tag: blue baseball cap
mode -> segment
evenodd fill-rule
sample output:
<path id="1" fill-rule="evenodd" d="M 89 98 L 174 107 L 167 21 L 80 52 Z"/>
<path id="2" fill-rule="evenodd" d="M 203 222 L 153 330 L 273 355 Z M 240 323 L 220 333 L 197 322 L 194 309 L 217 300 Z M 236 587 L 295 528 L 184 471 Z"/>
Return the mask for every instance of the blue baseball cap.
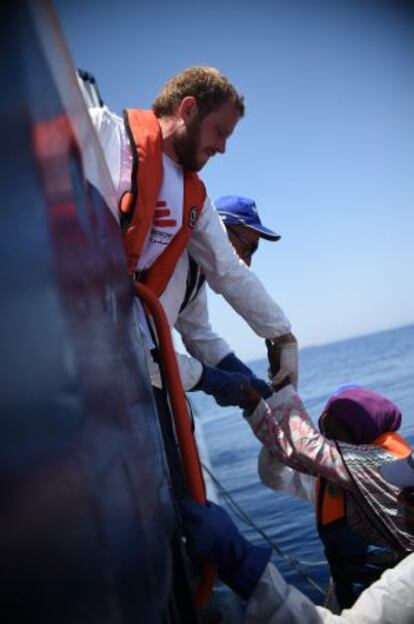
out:
<path id="1" fill-rule="evenodd" d="M 411 452 L 406 458 L 392 461 L 382 464 L 379 469 L 382 476 L 385 480 L 401 488 L 410 488 L 414 487 L 414 452 Z"/>
<path id="2" fill-rule="evenodd" d="M 273 241 L 279 240 L 281 236 L 263 225 L 259 217 L 256 205 L 254 200 L 244 197 L 233 195 L 228 195 L 220 197 L 216 200 L 215 205 L 217 211 L 225 225 L 238 224 L 244 225 L 258 232 L 262 238 Z"/>

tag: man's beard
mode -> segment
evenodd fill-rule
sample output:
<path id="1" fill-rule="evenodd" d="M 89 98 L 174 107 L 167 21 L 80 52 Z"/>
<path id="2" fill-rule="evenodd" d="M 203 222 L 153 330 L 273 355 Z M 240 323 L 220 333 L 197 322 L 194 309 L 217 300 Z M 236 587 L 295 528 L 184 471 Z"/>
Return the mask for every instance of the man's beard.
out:
<path id="1" fill-rule="evenodd" d="M 194 172 L 200 171 L 204 164 L 197 161 L 197 154 L 199 149 L 201 121 L 197 116 L 187 127 L 182 128 L 178 134 L 177 133 L 174 139 L 174 150 L 179 164 L 185 169 Z"/>

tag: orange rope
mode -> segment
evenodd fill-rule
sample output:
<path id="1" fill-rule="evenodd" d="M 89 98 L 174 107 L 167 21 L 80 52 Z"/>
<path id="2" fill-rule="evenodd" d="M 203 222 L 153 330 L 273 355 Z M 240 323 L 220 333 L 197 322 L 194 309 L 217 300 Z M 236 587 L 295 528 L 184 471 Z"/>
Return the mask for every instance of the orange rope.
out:
<path id="1" fill-rule="evenodd" d="M 163 368 L 178 440 L 180 447 L 181 455 L 188 492 L 197 503 L 205 504 L 206 500 L 205 486 L 199 457 L 193 434 L 184 391 L 182 385 L 176 356 L 172 341 L 171 332 L 163 307 L 154 293 L 147 287 L 140 283 L 134 282 L 137 294 L 144 303 L 154 320 L 159 341 L 159 345 Z M 196 606 L 201 607 L 206 604 L 211 593 L 216 573 L 214 564 L 204 563 L 203 574 L 196 591 Z"/>

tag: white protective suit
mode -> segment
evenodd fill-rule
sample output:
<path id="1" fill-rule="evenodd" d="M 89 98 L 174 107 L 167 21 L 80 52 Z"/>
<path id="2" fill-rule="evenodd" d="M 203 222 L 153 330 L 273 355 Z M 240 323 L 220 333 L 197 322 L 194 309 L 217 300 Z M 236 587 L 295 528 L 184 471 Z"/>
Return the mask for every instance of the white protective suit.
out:
<path id="1" fill-rule="evenodd" d="M 203 271 L 210 286 L 216 292 L 222 294 L 229 303 L 246 321 L 257 335 L 263 338 L 274 338 L 289 333 L 291 329 L 290 324 L 282 309 L 274 302 L 258 278 L 238 257 L 229 241 L 223 224 L 207 197 L 204 206 L 188 244 L 188 251 Z M 132 156 L 129 140 L 122 119 L 104 107 L 88 109 L 98 135 L 119 198 L 131 186 Z M 174 273 L 166 289 L 160 299 L 171 327 L 175 326 L 181 305 L 185 296 L 188 267 L 188 253 L 184 252 L 178 262 Z M 177 354 L 184 389 L 189 390 L 199 381 L 202 371 L 200 362 L 189 356 Z M 219 362 L 221 353 L 225 351 L 223 358 L 231 351 L 230 347 L 216 346 L 212 344 L 211 355 L 206 357 L 213 363 Z M 159 370 L 150 357 L 149 364 L 151 379 L 154 384 L 160 386 Z"/>
<path id="2" fill-rule="evenodd" d="M 344 609 L 340 615 L 333 615 L 326 607 L 316 606 L 303 594 L 285 581 L 273 564 L 268 564 L 253 593 L 247 605 L 244 624 L 414 624 L 414 554 L 410 554 L 394 568 L 385 571 L 379 580 L 374 583 L 362 593 L 351 609 Z"/>
<path id="3" fill-rule="evenodd" d="M 206 282 L 204 282 L 198 291 L 194 296 L 190 297 L 189 301 L 179 314 L 176 322 L 175 327 L 180 334 L 187 351 L 195 358 L 200 361 L 211 366 L 215 366 L 228 355 L 233 351 L 227 342 L 212 330 L 209 319 Z M 176 270 L 171 282 L 171 291 L 174 287 L 175 279 L 181 279 Z M 165 293 L 167 297 L 170 288 Z"/>

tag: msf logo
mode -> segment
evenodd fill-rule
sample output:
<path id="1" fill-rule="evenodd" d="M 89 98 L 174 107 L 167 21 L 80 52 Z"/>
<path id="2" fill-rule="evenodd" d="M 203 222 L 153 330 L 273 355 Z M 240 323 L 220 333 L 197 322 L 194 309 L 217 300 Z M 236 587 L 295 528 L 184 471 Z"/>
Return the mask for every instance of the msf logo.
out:
<path id="1" fill-rule="evenodd" d="M 176 219 L 167 218 L 170 217 L 171 211 L 165 206 L 167 205 L 165 201 L 157 201 L 156 206 L 154 213 L 153 226 L 161 228 L 165 228 L 176 227 L 177 223 Z"/>

